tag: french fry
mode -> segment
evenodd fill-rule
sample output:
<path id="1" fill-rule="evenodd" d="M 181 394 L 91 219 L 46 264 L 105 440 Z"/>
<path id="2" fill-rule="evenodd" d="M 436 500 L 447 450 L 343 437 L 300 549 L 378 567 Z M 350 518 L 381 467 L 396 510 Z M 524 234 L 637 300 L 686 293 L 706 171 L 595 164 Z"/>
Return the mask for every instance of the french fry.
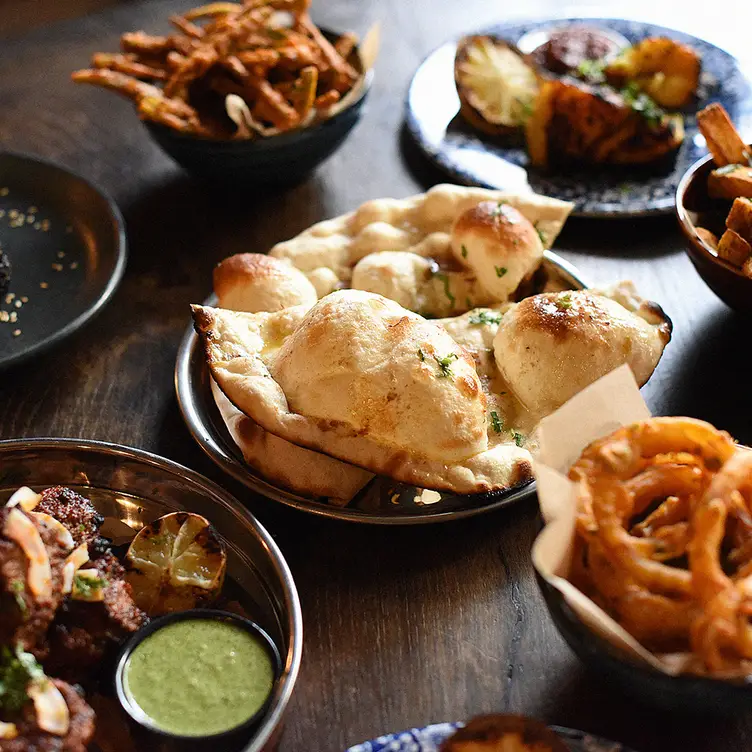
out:
<path id="1" fill-rule="evenodd" d="M 752 167 L 740 165 L 738 166 L 729 165 L 712 171 L 708 177 L 708 192 L 710 197 L 733 200 L 739 197 L 752 198 Z"/>
<path id="2" fill-rule="evenodd" d="M 701 227 L 697 227 L 695 230 L 696 234 L 700 237 L 702 241 L 712 249 L 717 251 L 718 243 L 718 239 L 716 235 L 708 229 Z"/>
<path id="3" fill-rule="evenodd" d="M 742 272 L 747 278 L 752 278 L 752 256 L 743 263 L 742 268 Z"/>
<path id="4" fill-rule="evenodd" d="M 720 238 L 717 249 L 718 257 L 727 261 L 737 267 L 741 267 L 744 263 L 752 254 L 752 246 L 733 230 L 727 229 Z"/>
<path id="5" fill-rule="evenodd" d="M 170 23 L 187 36 L 197 39 L 201 39 L 205 33 L 203 29 L 184 17 L 178 15 L 174 15 L 169 18 Z"/>
<path id="6" fill-rule="evenodd" d="M 305 119 L 311 109 L 314 105 L 318 80 L 318 69 L 314 66 L 307 66 L 301 70 L 301 75 L 294 83 L 289 96 L 292 105 L 298 114 L 301 120 Z"/>
<path id="7" fill-rule="evenodd" d="M 728 215 L 726 221 L 726 228 L 734 231 L 749 243 L 752 244 L 752 201 L 748 198 L 736 198 Z"/>
<path id="8" fill-rule="evenodd" d="M 712 103 L 697 113 L 698 126 L 706 141 L 709 150 L 715 163 L 719 167 L 734 164 L 749 164 L 750 154 L 747 146 L 737 131 L 724 107 L 717 103 Z"/>
<path id="9" fill-rule="evenodd" d="M 238 12 L 244 7 L 240 4 L 231 2 L 214 2 L 206 5 L 197 7 L 190 10 L 183 14 L 184 18 L 189 21 L 193 21 L 205 18 L 212 18 Z"/>
<path id="10" fill-rule="evenodd" d="M 119 72 L 138 78 L 142 78 L 154 80 L 165 80 L 167 77 L 167 72 L 163 69 L 159 68 L 139 62 L 136 56 L 132 54 L 120 54 L 96 53 L 92 58 L 92 66 L 95 68 L 101 68 L 108 69 Z"/>

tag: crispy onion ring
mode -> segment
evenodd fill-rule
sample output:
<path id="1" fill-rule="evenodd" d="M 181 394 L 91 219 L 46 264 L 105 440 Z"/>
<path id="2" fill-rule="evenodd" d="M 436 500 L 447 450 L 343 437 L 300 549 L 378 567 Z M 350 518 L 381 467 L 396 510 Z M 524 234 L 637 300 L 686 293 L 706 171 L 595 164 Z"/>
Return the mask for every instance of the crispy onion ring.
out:
<path id="1" fill-rule="evenodd" d="M 570 471 L 569 477 L 576 483 L 579 509 L 577 527 L 580 544 L 571 576 L 573 581 L 647 647 L 662 650 L 685 649 L 688 645 L 690 627 L 698 616 L 698 605 L 694 595 L 693 574 L 684 563 L 693 541 L 693 514 L 716 473 L 735 454 L 736 446 L 729 435 L 704 422 L 687 418 L 655 418 L 624 427 L 588 446 Z"/>

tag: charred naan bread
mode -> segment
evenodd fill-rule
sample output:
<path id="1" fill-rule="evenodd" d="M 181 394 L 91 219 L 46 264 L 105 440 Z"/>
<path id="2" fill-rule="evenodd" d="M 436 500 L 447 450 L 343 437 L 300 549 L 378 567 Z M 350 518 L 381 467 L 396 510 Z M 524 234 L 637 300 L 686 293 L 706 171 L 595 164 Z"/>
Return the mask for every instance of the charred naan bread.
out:
<path id="1" fill-rule="evenodd" d="M 246 253 L 232 256 L 224 260 L 215 268 L 213 277 L 214 289 L 220 307 L 238 311 L 255 312 L 280 310 L 298 305 L 312 306 L 317 300 L 316 290 L 305 275 L 288 263 L 262 254 Z"/>
<path id="2" fill-rule="evenodd" d="M 493 343 L 495 359 L 501 375 L 523 405 L 537 417 L 543 417 L 557 408 L 588 385 L 624 363 L 629 364 L 639 384 L 644 384 L 652 374 L 671 336 L 672 323 L 659 306 L 638 298 L 631 283 L 623 283 L 603 294 L 585 290 L 532 296 L 511 307 L 501 321 Z"/>
<path id="3" fill-rule="evenodd" d="M 514 435 L 487 411 L 486 379 L 479 376 L 473 357 L 441 326 L 427 320 L 378 295 L 348 289 L 327 296 L 307 313 L 302 306 L 275 313 L 251 314 L 194 306 L 194 321 L 205 348 L 212 375 L 232 403 L 264 429 L 285 440 L 412 485 L 464 493 L 507 488 L 529 477 L 532 464 L 522 436 Z"/>
<path id="4" fill-rule="evenodd" d="M 306 275 L 321 297 L 339 288 L 350 287 L 386 295 L 396 295 L 399 302 L 412 311 L 435 317 L 457 315 L 479 306 L 506 299 L 514 289 L 513 280 L 520 280 L 540 265 L 542 248 L 551 246 L 572 208 L 572 204 L 531 193 L 521 195 L 470 187 L 438 185 L 426 193 L 404 199 L 378 199 L 367 202 L 353 212 L 316 224 L 290 240 L 277 244 L 269 255 L 287 261 Z M 503 281 L 494 267 L 504 268 L 502 264 L 487 263 L 482 237 L 489 232 L 488 217 L 471 215 L 463 222 L 463 231 L 471 235 L 476 227 L 479 237 L 478 252 L 464 258 L 453 238 L 453 225 L 458 218 L 482 202 L 509 207 L 496 217 L 500 224 L 505 216 L 520 216 L 524 221 L 519 224 L 530 232 L 525 236 L 526 248 L 534 248 L 535 254 L 516 253 L 507 267 L 509 278 Z M 508 241 L 509 247 L 502 255 L 512 255 L 512 235 L 503 231 L 498 237 Z M 524 258 L 527 264 L 520 275 L 517 268 Z M 541 247 L 528 235 L 533 232 Z"/>
<path id="5" fill-rule="evenodd" d="M 329 456 L 297 446 L 266 431 L 232 404 L 212 380 L 212 392 L 221 416 L 233 440 L 241 451 L 245 462 L 271 482 L 307 496 L 324 497 L 331 503 L 340 506 L 346 504 L 368 482 L 373 478 L 373 474 L 353 465 L 339 461 Z"/>

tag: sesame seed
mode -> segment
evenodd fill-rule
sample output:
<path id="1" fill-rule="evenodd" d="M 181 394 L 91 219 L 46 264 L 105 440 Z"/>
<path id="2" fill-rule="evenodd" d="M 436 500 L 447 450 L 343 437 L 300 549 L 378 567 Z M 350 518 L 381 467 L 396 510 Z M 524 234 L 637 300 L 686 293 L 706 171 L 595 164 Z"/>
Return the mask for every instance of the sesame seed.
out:
<path id="1" fill-rule="evenodd" d="M 48 289 L 49 285 L 47 282 L 43 281 L 44 282 L 40 282 L 40 288 L 43 289 Z"/>
<path id="2" fill-rule="evenodd" d="M 6 294 L 5 298 L 5 302 L 6 304 L 10 304 L 13 299 L 14 299 L 15 295 L 14 293 L 10 292 Z"/>
<path id="3" fill-rule="evenodd" d="M 14 303 L 15 307 L 17 308 L 21 308 L 23 304 L 21 300 L 19 299 L 17 299 Z"/>
<path id="4" fill-rule="evenodd" d="M 8 312 L 4 310 L 0 310 L 0 322 L 5 323 L 7 323 L 10 319 L 10 317 Z"/>
<path id="5" fill-rule="evenodd" d="M 20 336 L 21 334 L 21 329 L 17 329 L 13 331 L 13 336 L 16 337 Z"/>
<path id="6" fill-rule="evenodd" d="M 38 212 L 38 208 L 37 207 L 32 205 L 27 210 L 27 212 L 32 213 L 36 213 Z"/>
<path id="7" fill-rule="evenodd" d="M 51 266 L 52 269 L 56 271 L 61 271 L 64 269 L 63 268 L 62 264 L 58 263 L 53 263 Z"/>
<path id="8" fill-rule="evenodd" d="M 0 189 L 0 196 L 6 196 L 9 194 L 9 190 L 7 187 L 3 187 L 1 188 Z"/>
<path id="9" fill-rule="evenodd" d="M 9 322 L 12 323 L 16 323 L 18 319 L 18 315 L 16 311 L 12 311 L 9 315 Z"/>
<path id="10" fill-rule="evenodd" d="M 27 296 L 22 296 L 21 299 L 22 303 L 28 303 L 28 299 L 29 300 Z"/>
<path id="11" fill-rule="evenodd" d="M 78 262 L 71 262 L 70 267 L 71 270 L 74 270 L 78 268 L 79 264 Z"/>
<path id="12" fill-rule="evenodd" d="M 58 252 L 57 253 L 57 258 L 61 259 L 65 257 L 65 252 L 61 251 L 60 251 Z"/>
<path id="13" fill-rule="evenodd" d="M 34 216 L 33 216 L 29 214 L 26 217 L 26 223 L 29 224 L 33 224 L 34 222 Z"/>
<path id="14" fill-rule="evenodd" d="M 50 227 L 50 223 L 49 220 L 45 219 L 41 221 L 41 228 L 44 232 L 48 231 Z"/>
<path id="15" fill-rule="evenodd" d="M 8 213 L 8 215 L 10 219 L 14 219 L 18 217 L 19 213 L 16 209 L 11 209 Z"/>
<path id="16" fill-rule="evenodd" d="M 2 218 L 4 217 L 6 212 L 5 211 L 4 209 L 0 209 L 0 218 Z"/>

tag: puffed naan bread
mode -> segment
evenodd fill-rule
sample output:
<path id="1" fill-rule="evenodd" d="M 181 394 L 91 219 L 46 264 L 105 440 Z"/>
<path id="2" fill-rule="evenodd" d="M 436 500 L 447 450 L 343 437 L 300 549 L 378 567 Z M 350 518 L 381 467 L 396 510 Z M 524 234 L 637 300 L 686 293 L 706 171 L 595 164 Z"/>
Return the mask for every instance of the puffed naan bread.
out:
<path id="1" fill-rule="evenodd" d="M 235 254 L 225 259 L 214 269 L 213 276 L 214 291 L 218 298 L 219 307 L 239 311 L 251 312 L 276 311 L 298 305 L 313 306 L 318 297 L 314 286 L 304 274 L 291 265 L 279 259 L 262 254 L 251 253 Z"/>
<path id="2" fill-rule="evenodd" d="M 624 363 L 629 364 L 639 385 L 645 384 L 654 371 L 671 336 L 671 321 L 657 304 L 645 301 L 637 296 L 631 283 L 624 283 L 601 294 L 586 290 L 544 294 L 532 296 L 515 305 L 503 316 L 493 342 L 495 359 L 501 375 L 523 405 L 537 417 L 549 414 L 587 386 Z"/>
<path id="3" fill-rule="evenodd" d="M 285 440 L 406 483 L 426 488 L 468 493 L 509 488 L 531 476 L 530 453 L 490 426 L 486 412 L 486 397 L 471 357 L 440 327 L 379 296 L 348 289 L 328 296 L 306 314 L 300 307 L 276 313 L 250 314 L 193 306 L 194 322 L 201 338 L 214 379 L 233 404 L 266 430 Z"/>
<path id="4" fill-rule="evenodd" d="M 212 393 L 221 416 L 233 440 L 240 450 L 246 463 L 264 476 L 269 481 L 306 496 L 321 497 L 338 506 L 345 505 L 373 478 L 373 474 L 355 466 L 335 459 L 327 455 L 297 446 L 266 431 L 235 407 L 212 380 L 211 385 Z"/>
<path id="5" fill-rule="evenodd" d="M 269 256 L 286 260 L 305 274 L 315 286 L 320 297 L 340 287 L 358 286 L 353 282 L 353 271 L 358 262 L 372 254 L 387 251 L 407 252 L 428 259 L 447 267 L 436 274 L 433 284 L 438 294 L 430 296 L 422 302 L 423 309 L 416 307 L 410 309 L 437 317 L 455 315 L 491 302 L 496 299 L 476 283 L 477 293 L 467 292 L 467 279 L 476 275 L 470 266 L 457 270 L 452 251 L 452 226 L 461 214 L 483 201 L 501 202 L 518 210 L 535 228 L 545 248 L 551 247 L 573 207 L 571 203 L 535 194 L 516 194 L 479 188 L 442 184 L 431 188 L 428 192 L 403 199 L 374 199 L 363 204 L 353 212 L 315 224 L 295 237 L 274 246 Z M 360 284 L 366 275 L 360 275 Z"/>

